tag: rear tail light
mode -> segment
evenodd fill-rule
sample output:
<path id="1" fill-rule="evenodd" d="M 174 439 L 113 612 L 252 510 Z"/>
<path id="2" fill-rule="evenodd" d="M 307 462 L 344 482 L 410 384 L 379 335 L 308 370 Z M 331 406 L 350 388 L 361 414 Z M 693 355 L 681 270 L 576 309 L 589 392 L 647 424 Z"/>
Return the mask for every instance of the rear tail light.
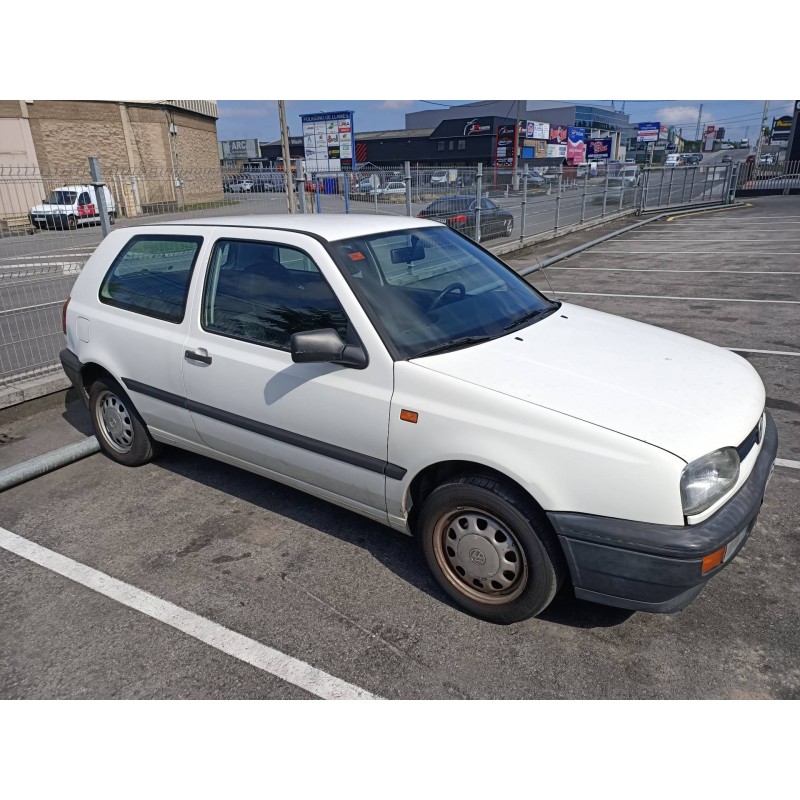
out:
<path id="1" fill-rule="evenodd" d="M 70 300 L 70 298 L 67 298 L 63 305 L 62 310 L 62 330 L 65 336 L 67 332 L 67 311 Z"/>
<path id="2" fill-rule="evenodd" d="M 462 224 L 467 222 L 467 216 L 463 214 L 459 214 L 448 219 L 448 222 L 456 224 Z"/>

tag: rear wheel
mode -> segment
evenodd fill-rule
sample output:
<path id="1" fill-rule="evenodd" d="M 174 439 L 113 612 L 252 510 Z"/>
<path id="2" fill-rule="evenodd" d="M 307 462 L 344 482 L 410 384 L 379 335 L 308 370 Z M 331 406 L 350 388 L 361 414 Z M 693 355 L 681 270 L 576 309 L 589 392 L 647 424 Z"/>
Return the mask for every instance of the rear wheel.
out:
<path id="1" fill-rule="evenodd" d="M 109 377 L 102 377 L 92 383 L 89 394 L 89 408 L 92 421 L 98 441 L 106 454 L 119 463 L 128 466 L 138 466 L 148 462 L 160 451 L 160 445 L 152 439 L 146 426 L 128 397 L 118 383 Z"/>
<path id="2" fill-rule="evenodd" d="M 510 236 L 513 231 L 513 219 L 507 219 L 504 224 L 503 228 L 503 232 L 505 236 Z"/>
<path id="3" fill-rule="evenodd" d="M 504 624 L 518 622 L 541 613 L 553 599 L 566 573 L 563 555 L 548 521 L 541 509 L 521 492 L 491 477 L 472 475 L 453 479 L 437 487 L 426 499 L 421 510 L 416 532 L 428 565 L 441 588 L 462 608 L 473 615 L 492 622 Z"/>
<path id="4" fill-rule="evenodd" d="M 74 216 L 70 215 L 67 219 L 67 223 L 68 229 L 73 230 L 77 230 L 77 221 Z"/>

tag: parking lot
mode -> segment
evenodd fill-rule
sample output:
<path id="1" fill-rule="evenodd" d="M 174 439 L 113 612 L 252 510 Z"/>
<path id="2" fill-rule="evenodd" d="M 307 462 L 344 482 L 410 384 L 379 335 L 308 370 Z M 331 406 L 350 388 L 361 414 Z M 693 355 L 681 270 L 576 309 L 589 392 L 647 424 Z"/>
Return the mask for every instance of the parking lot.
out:
<path id="1" fill-rule="evenodd" d="M 760 372 L 780 439 L 779 458 L 755 532 L 742 552 L 685 611 L 671 616 L 634 613 L 575 600 L 566 589 L 540 618 L 504 628 L 460 613 L 436 586 L 412 540 L 354 514 L 221 463 L 169 448 L 155 463 L 128 470 L 99 453 L 3 493 L 0 525 L 32 545 L 0 537 L 0 698 L 291 698 L 378 696 L 388 698 L 800 698 L 800 585 L 796 579 L 800 550 L 800 204 L 796 196 L 755 199 L 750 207 L 662 219 L 605 242 L 531 276 L 537 288 L 560 299 L 658 325 L 735 350 Z M 0 469 L 90 434 L 88 413 L 70 394 L 65 402 L 34 405 L 0 417 Z M 507 260 L 517 270 L 576 243 L 567 237 Z"/>

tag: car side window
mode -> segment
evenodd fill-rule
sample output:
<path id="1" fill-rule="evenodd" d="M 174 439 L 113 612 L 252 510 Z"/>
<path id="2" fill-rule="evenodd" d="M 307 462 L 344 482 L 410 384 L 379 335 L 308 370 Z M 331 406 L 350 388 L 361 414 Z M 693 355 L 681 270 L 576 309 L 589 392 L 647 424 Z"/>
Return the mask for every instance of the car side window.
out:
<path id="1" fill-rule="evenodd" d="M 202 313 L 202 327 L 210 332 L 241 339 L 289 352 L 291 334 L 322 328 L 334 328 L 344 341 L 348 341 L 348 320 L 337 298 L 314 262 L 307 254 L 295 248 L 262 242 L 234 240 L 219 240 L 215 246 L 205 286 Z"/>
<path id="2" fill-rule="evenodd" d="M 481 201 L 481 207 L 480 205 L 482 211 L 489 211 L 497 209 L 496 204 L 492 201 L 486 198 L 482 198 Z"/>
<path id="3" fill-rule="evenodd" d="M 85 205 L 89 205 L 91 202 L 90 196 L 88 192 L 81 192 L 76 203 L 81 206 Z"/>
<path id="4" fill-rule="evenodd" d="M 101 284 L 99 298 L 102 303 L 133 312 L 175 323 L 183 321 L 191 276 L 202 241 L 202 237 L 175 235 L 142 235 L 132 237 L 113 262 Z"/>

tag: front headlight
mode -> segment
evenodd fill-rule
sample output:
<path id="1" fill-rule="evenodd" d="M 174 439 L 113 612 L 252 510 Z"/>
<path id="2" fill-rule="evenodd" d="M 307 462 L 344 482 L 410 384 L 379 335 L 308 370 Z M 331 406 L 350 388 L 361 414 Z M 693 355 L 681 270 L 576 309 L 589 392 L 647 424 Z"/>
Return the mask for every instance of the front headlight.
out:
<path id="1" fill-rule="evenodd" d="M 739 473 L 739 457 L 737 451 L 730 446 L 712 452 L 688 464 L 682 471 L 680 487 L 683 511 L 686 516 L 698 514 L 711 506 L 736 483 Z"/>

